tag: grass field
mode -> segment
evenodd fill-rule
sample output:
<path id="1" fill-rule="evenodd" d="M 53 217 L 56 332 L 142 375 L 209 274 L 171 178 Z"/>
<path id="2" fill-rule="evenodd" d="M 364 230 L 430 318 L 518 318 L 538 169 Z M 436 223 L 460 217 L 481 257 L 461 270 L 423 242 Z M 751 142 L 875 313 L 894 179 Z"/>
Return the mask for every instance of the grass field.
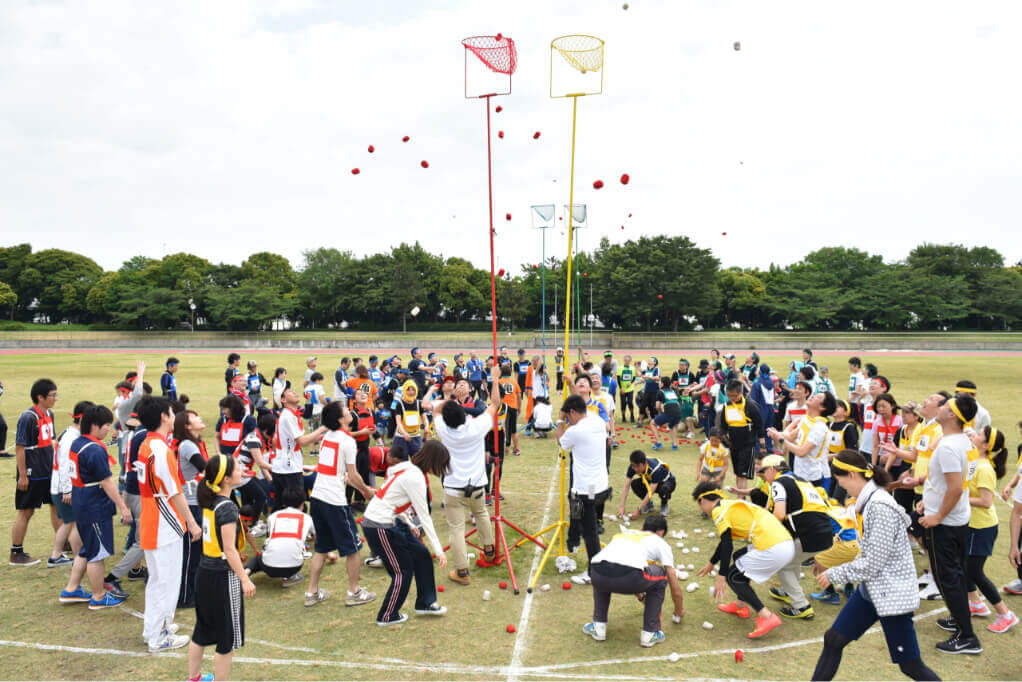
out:
<path id="1" fill-rule="evenodd" d="M 665 612 L 666 642 L 648 651 L 637 646 L 642 605 L 624 596 L 614 600 L 607 642 L 597 644 L 579 631 L 592 614 L 589 588 L 576 586 L 565 592 L 551 560 L 538 584 L 550 583 L 554 589 L 527 596 L 524 587 L 538 556 L 531 545 L 512 553 L 522 594 L 497 588 L 508 568 L 474 569 L 472 586 L 456 586 L 438 573 L 449 615 L 439 620 L 414 617 L 401 627 L 383 630 L 374 625 L 376 605 L 348 609 L 335 596 L 343 593 L 345 582 L 341 565 L 328 566 L 322 583 L 335 597 L 313 609 L 302 608 L 302 586 L 283 591 L 277 581 L 256 577 L 257 595 L 245 602 L 247 644 L 237 655 L 232 675 L 239 679 L 377 679 L 698 678 L 809 679 L 821 647 L 819 640 L 839 609 L 817 604 L 815 620 L 788 622 L 756 644 L 744 638 L 751 625 L 715 611 L 707 593 L 708 579 L 699 580 L 700 589 L 686 596 L 686 617 L 681 625 L 672 625 Z M 7 601 L 0 615 L 0 648 L 6 663 L 0 677 L 11 679 L 181 679 L 187 666 L 178 654 L 148 655 L 141 640 L 141 622 L 131 613 L 145 608 L 141 583 L 124 583 L 131 595 L 124 608 L 97 612 L 57 603 L 57 594 L 66 581 L 66 569 L 14 568 L 0 567 L 0 585 Z M 134 353 L 0 354 L 0 377 L 5 387 L 2 410 L 11 428 L 8 445 L 11 451 L 17 415 L 28 406 L 29 385 L 44 375 L 58 382 L 57 430 L 68 424 L 70 408 L 77 399 L 111 402 L 114 382 L 133 366 Z M 962 378 L 973 378 L 995 424 L 1007 431 L 1013 453 L 1017 437 L 1013 425 L 1022 415 L 1016 388 L 1022 380 L 1022 366 L 1016 360 L 984 357 L 882 357 L 872 358 L 893 384 L 892 393 L 901 401 L 921 398 Z M 518 525 L 534 531 L 556 517 L 557 452 L 553 441 L 522 437 L 522 457 L 508 457 L 503 513 Z M 920 607 L 918 629 L 924 660 L 944 679 L 1016 679 L 1019 630 L 996 636 L 978 628 L 986 652 L 976 657 L 939 655 L 932 646 L 944 636 L 933 622 L 943 602 L 929 602 Z M 668 523 L 690 532 L 687 547 L 699 546 L 699 555 L 676 553 L 675 561 L 699 565 L 709 558 L 713 542 L 691 531 L 710 528 L 687 495 L 694 478 L 696 447 L 687 445 L 663 455 L 680 479 Z M 217 401 L 222 395 L 223 356 L 220 352 L 186 354 L 177 381 L 209 426 L 206 441 L 211 442 Z M 840 673 L 843 679 L 898 678 L 879 633 L 850 646 Z M 987 571 L 998 586 L 1014 577 L 1007 560 L 1008 506 L 996 503 L 1002 529 Z M 0 460 L 0 477 L 7 482 L 0 491 L 0 537 L 8 538 L 13 511 L 14 459 Z M 635 447 L 649 449 L 639 433 L 627 428 L 612 463 L 611 484 L 620 491 L 628 453 Z M 31 523 L 25 549 L 45 558 L 53 541 L 46 509 Z M 294 354 L 250 353 L 242 360 L 257 359 L 264 374 L 284 365 L 293 377 L 302 375 L 302 358 Z M 382 570 L 364 569 L 362 582 L 381 595 L 388 582 Z M 149 365 L 147 380 L 156 386 L 165 355 L 140 354 Z M 830 363 L 835 386 L 842 387 L 848 374 L 836 360 Z M 320 369 L 332 370 L 339 355 L 320 354 Z M 448 536 L 441 509 L 433 514 L 441 540 Z M 177 617 L 186 632 L 194 622 L 194 614 L 183 610 Z M 764 356 L 772 366 L 783 367 L 790 357 Z M 661 356 L 662 368 L 673 369 L 678 357 Z M 745 662 L 735 663 L 733 649 L 745 650 Z M 673 651 L 685 655 L 678 663 L 666 660 Z M 1022 599 L 1008 597 L 1010 607 L 1022 606 Z M 703 620 L 715 624 L 710 632 L 700 627 Z M 492 591 L 493 600 L 481 600 L 485 589 Z M 508 623 L 517 626 L 516 634 L 506 633 Z M 804 588 L 816 587 L 807 575 Z M 125 530 L 117 527 L 119 544 Z"/>

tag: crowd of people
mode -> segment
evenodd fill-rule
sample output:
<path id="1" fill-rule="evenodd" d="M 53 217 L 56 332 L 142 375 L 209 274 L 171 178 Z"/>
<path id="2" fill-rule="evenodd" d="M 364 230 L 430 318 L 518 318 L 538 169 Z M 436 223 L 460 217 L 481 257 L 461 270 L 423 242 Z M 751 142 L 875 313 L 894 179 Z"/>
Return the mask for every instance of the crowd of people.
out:
<path id="1" fill-rule="evenodd" d="M 740 366 L 734 354 L 714 351 L 694 364 L 681 358 L 676 369 L 662 368 L 656 356 L 636 362 L 608 351 L 595 363 L 580 348 L 575 363 L 558 347 L 550 377 L 541 356 L 501 349 L 494 357 L 460 352 L 450 361 L 413 347 L 406 366 L 400 357 L 345 357 L 324 376 L 317 357 L 308 356 L 300 387 L 279 367 L 268 381 L 255 362 L 230 353 L 210 449 L 206 450 L 206 425 L 177 385 L 178 358 L 169 357 L 154 393 L 141 362 L 119 382 L 110 407 L 84 400 L 74 405 L 72 424 L 59 436 L 54 429 L 55 382 L 39 378 L 30 389 L 32 405 L 18 418 L 15 448 L 17 475 L 10 566 L 27 567 L 42 563 L 23 549 L 34 511 L 49 504 L 55 541 L 45 565 L 71 567 L 60 601 L 97 610 L 117 606 L 128 597 L 121 580 L 145 581 L 144 640 L 152 653 L 189 646 L 189 677 L 199 680 L 204 647 L 215 646 L 215 678 L 228 676 L 232 653 L 244 643 L 244 600 L 256 594 L 252 576 L 261 572 L 288 588 L 309 579 L 302 603 L 312 608 L 332 596 L 319 586 L 325 564 L 345 561 L 348 607 L 378 600 L 359 580 L 364 567 L 383 568 L 391 579 L 375 617 L 381 628 L 406 622 L 402 609 L 414 581 L 416 615 L 442 617 L 433 565 L 448 569 L 448 556 L 430 517 L 439 501 L 449 527 L 450 582 L 472 583 L 465 529 L 473 523 L 483 550 L 474 565 L 484 568 L 502 563 L 489 516 L 507 451 L 520 455 L 520 437 L 553 438 L 570 457 L 568 551 L 584 550 L 588 565 L 571 580 L 593 588 L 593 618 L 582 630 L 598 641 L 606 638 L 610 594 L 637 594 L 646 604 L 639 644 L 651 647 L 666 638 L 658 618 L 669 587 L 676 621 L 684 615 L 682 593 L 667 536 L 672 496 L 684 474 L 672 457 L 635 450 L 626 458 L 616 514 L 606 514 L 617 433 L 627 425 L 650 433 L 655 451 L 698 440 L 692 498 L 717 529 L 718 545 L 699 575 L 715 575 L 713 594 L 722 612 L 756 620 L 749 638 L 760 638 L 782 624 L 781 618 L 812 620 L 818 602 L 845 606 L 828 631 L 814 680 L 834 676 L 844 648 L 880 619 L 893 661 L 912 679 L 937 679 L 922 660 L 911 617 L 922 599 L 944 599 L 950 614 L 936 623 L 951 635 L 936 646 L 940 652 L 977 654 L 983 651 L 971 619 L 996 614 L 987 630 L 1004 634 L 1019 622 L 983 569 L 994 550 L 999 524 L 993 498 L 1014 499 L 1008 557 L 1020 574 L 1004 591 L 1022 595 L 1019 543 L 1022 497 L 1018 474 L 999 492 L 997 483 L 1007 470 L 1006 433 L 992 425 L 971 380 L 900 405 L 878 367 L 850 357 L 848 393 L 839 395 L 827 370 L 807 348 L 783 378 L 751 352 Z M 606 517 L 635 520 L 645 515 L 642 528 L 600 539 Z M 120 559 L 107 573 L 106 559 L 117 556 L 113 530 L 115 514 L 129 529 Z M 196 609 L 192 635 L 177 632 L 176 609 Z M 777 578 L 767 594 L 783 604 L 774 614 L 751 586 Z M 800 583 L 800 570 L 811 566 L 821 589 L 807 596 Z M 912 552 L 926 552 L 931 569 L 917 577 Z M 440 482 L 442 499 L 433 499 L 429 478 Z M 555 420 L 552 398 L 562 397 Z"/>

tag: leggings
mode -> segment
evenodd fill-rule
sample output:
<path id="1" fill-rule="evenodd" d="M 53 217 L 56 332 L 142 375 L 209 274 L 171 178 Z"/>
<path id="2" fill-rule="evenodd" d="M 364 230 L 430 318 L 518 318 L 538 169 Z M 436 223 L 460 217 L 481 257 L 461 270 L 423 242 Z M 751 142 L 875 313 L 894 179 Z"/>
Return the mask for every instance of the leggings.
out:
<path id="1" fill-rule="evenodd" d="M 732 562 L 727 574 L 726 579 L 728 584 L 734 592 L 739 600 L 749 605 L 752 610 L 757 613 L 764 608 L 764 604 L 758 597 L 752 588 L 750 580 L 746 575 L 739 570 L 735 563 L 739 557 L 747 551 L 746 548 L 742 548 L 732 556 Z"/>
<path id="2" fill-rule="evenodd" d="M 832 680 L 836 673 L 841 662 L 843 650 L 850 642 L 848 638 L 833 629 L 828 629 L 824 637 L 824 646 L 811 679 L 816 680 Z M 909 679 L 918 680 L 935 681 L 940 679 L 932 669 L 928 668 L 920 657 L 910 661 L 898 663 L 900 669 Z"/>
<path id="3" fill-rule="evenodd" d="M 1000 603 L 1002 599 L 997 588 L 984 573 L 984 565 L 988 557 L 986 556 L 968 556 L 966 564 L 967 580 L 967 587 L 970 592 L 978 589 L 989 602 L 991 606 L 995 606 Z"/>
<path id="4" fill-rule="evenodd" d="M 626 418 L 626 413 L 630 413 L 632 422 L 634 421 L 635 415 L 635 408 L 633 398 L 634 393 L 630 391 L 626 393 L 624 392 L 620 392 L 621 416 L 622 424 Z"/>

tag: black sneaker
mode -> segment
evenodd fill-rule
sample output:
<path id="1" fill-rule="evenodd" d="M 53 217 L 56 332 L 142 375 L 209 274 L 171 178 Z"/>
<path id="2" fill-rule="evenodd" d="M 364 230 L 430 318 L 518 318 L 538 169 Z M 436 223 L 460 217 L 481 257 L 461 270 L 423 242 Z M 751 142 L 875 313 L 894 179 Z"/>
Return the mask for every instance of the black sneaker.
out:
<path id="1" fill-rule="evenodd" d="M 605 531 L 604 525 L 602 521 L 601 521 L 597 523 L 597 528 L 598 534 L 602 535 Z"/>
<path id="2" fill-rule="evenodd" d="M 974 655 L 982 653 L 983 649 L 978 639 L 975 635 L 970 637 L 962 637 L 956 634 L 947 640 L 936 644 L 936 649 L 944 653 L 953 654 L 972 654 Z"/>
<path id="3" fill-rule="evenodd" d="M 128 570 L 127 578 L 132 581 L 147 581 L 148 577 L 148 570 L 144 567 L 138 567 L 140 568 Z"/>
<path id="4" fill-rule="evenodd" d="M 949 617 L 945 618 L 941 618 L 937 619 L 936 624 L 940 629 L 954 633 L 958 633 L 958 627 L 956 622 L 953 617 Z"/>
<path id="5" fill-rule="evenodd" d="M 815 613 L 812 605 L 808 605 L 799 609 L 792 606 L 788 606 L 782 607 L 779 611 L 781 615 L 790 618 L 795 618 L 807 620 L 813 620 Z"/>

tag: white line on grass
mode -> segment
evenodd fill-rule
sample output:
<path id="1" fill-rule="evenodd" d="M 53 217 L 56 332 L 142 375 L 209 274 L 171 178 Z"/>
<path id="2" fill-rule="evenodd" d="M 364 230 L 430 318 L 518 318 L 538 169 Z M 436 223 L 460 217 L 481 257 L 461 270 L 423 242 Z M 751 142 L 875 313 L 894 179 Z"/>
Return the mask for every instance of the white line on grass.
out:
<path id="1" fill-rule="evenodd" d="M 522 666 L 522 661 L 527 642 L 529 620 L 534 594 L 527 591 L 518 626 L 507 677 L 508 682 L 517 682 Z M 547 528 L 555 493 L 559 494 L 560 455 L 558 455 L 557 465 L 553 469 L 553 474 L 549 489 L 541 528 Z M 530 582 L 537 569 L 543 552 L 542 548 L 537 545 L 534 552 L 534 557 L 530 571 L 526 580 Z M 562 506 L 564 501 L 560 500 Z"/>
<path id="2" fill-rule="evenodd" d="M 588 679 L 609 680 L 650 680 L 661 681 L 685 679 L 708 680 L 715 678 L 689 678 L 616 675 L 574 674 L 560 671 L 575 668 L 595 666 L 658 662 L 669 659 L 666 655 L 524 667 L 500 666 L 477 666 L 449 663 L 427 664 L 387 658 L 370 661 L 355 661 L 312 659 L 293 659 L 235 656 L 233 660 L 238 663 L 287 666 L 317 666 L 375 670 L 387 672 L 404 671 L 417 671 L 433 673 L 498 677 L 505 674 L 518 676 L 574 680 Z M 152 657 L 185 659 L 186 653 L 169 652 L 157 654 L 136 651 L 102 648 L 93 648 L 4 640 L 0 640 L 0 646 L 91 655 L 108 655 L 122 657 L 145 658 Z M 769 652 L 823 642 L 822 637 L 744 650 L 749 653 Z M 718 649 L 679 654 L 680 658 L 687 659 L 734 653 L 735 649 Z M 916 621 L 946 612 L 944 607 L 913 617 Z M 869 629 L 866 634 L 880 632 L 879 626 Z"/>
<path id="3" fill-rule="evenodd" d="M 550 673 L 554 671 L 578 668 L 662 661 L 669 660 L 670 653 L 666 655 L 574 662 L 529 667 L 529 671 L 538 674 L 545 672 Z M 814 644 L 823 643 L 823 637 L 807 639 L 760 647 L 741 649 L 745 653 L 765 653 Z M 686 659 L 717 655 L 729 655 L 735 653 L 736 648 L 678 653 L 679 659 Z M 945 606 L 925 613 L 914 616 L 913 620 L 917 621 L 938 615 L 947 611 Z M 872 627 L 865 634 L 880 632 L 880 627 Z"/>

